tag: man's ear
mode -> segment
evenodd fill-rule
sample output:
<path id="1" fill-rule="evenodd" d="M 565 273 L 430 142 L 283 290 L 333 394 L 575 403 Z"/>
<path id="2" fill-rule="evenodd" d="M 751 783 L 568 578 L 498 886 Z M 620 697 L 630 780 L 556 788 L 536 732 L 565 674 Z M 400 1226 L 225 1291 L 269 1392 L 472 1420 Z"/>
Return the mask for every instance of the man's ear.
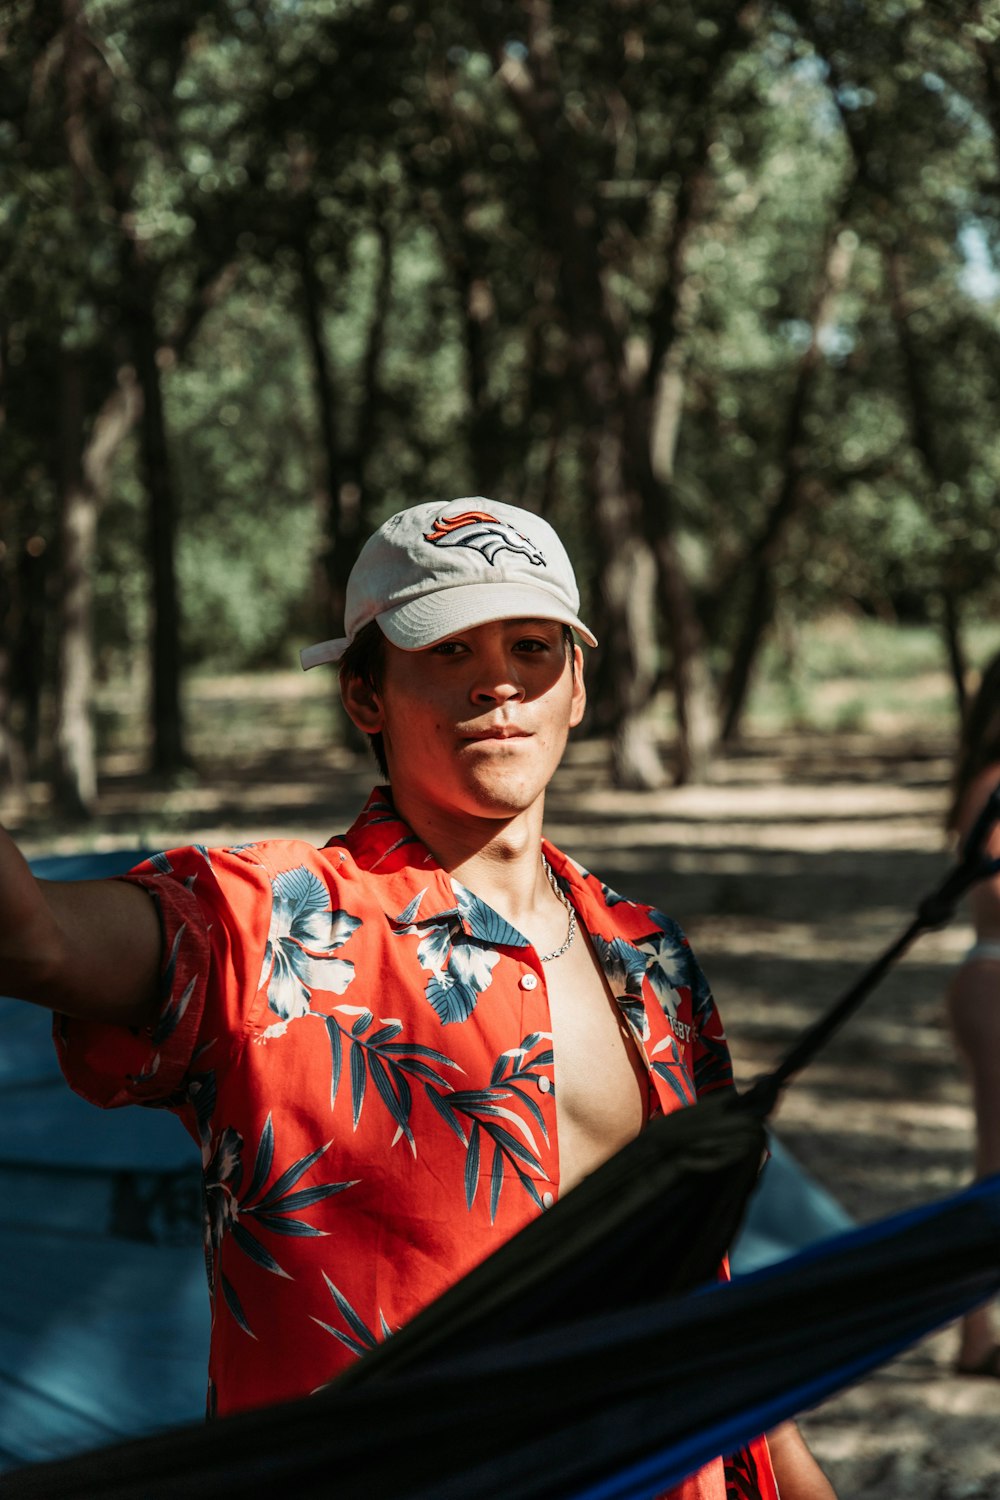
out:
<path id="1" fill-rule="evenodd" d="M 341 696 L 346 711 L 356 727 L 366 734 L 381 733 L 383 726 L 383 713 L 381 699 L 375 687 L 358 676 L 350 675 L 341 678 L 340 685 Z"/>
<path id="2" fill-rule="evenodd" d="M 574 644 L 573 651 L 573 693 L 571 706 L 570 723 L 571 728 L 577 727 L 583 719 L 586 706 L 587 699 L 583 673 L 583 656 L 582 649 L 578 644 Z"/>

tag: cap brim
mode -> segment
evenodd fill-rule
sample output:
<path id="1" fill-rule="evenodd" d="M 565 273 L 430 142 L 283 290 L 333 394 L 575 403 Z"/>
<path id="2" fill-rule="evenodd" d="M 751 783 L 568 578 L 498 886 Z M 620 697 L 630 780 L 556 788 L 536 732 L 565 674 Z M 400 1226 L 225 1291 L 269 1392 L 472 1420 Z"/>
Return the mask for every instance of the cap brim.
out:
<path id="1" fill-rule="evenodd" d="M 347 649 L 350 641 L 345 637 L 319 643 L 300 651 L 300 658 L 303 669 L 307 670 L 320 664 L 339 661 Z"/>
<path id="2" fill-rule="evenodd" d="M 388 639 L 400 649 L 411 651 L 423 649 L 461 631 L 498 620 L 519 618 L 552 620 L 569 626 L 590 646 L 597 646 L 596 638 L 586 625 L 563 603 L 544 587 L 521 583 L 476 583 L 441 589 L 384 611 L 377 616 L 378 624 Z"/>
<path id="3" fill-rule="evenodd" d="M 522 618 L 552 620 L 569 626 L 591 647 L 597 647 L 597 638 L 576 615 L 544 588 L 521 584 L 504 583 L 490 584 L 475 583 L 444 589 L 384 611 L 375 618 L 385 637 L 402 650 L 414 651 L 426 648 L 458 632 L 497 620 Z M 341 660 L 350 643 L 347 637 L 320 642 L 299 652 L 303 670 Z"/>

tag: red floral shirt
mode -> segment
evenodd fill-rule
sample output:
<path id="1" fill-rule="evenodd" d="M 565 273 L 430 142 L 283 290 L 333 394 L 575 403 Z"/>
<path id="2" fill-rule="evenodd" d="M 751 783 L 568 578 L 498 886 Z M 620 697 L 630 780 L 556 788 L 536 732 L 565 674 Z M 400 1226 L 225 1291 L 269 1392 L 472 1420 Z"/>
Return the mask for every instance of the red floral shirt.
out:
<path id="1" fill-rule="evenodd" d="M 146 1103 L 174 1109 L 200 1146 L 204 1172 L 206 1257 L 212 1301 L 209 1407 L 221 1414 L 308 1394 L 416 1313 L 553 1202 L 560 1188 L 551 1030 L 544 970 L 534 949 L 507 921 L 448 875 L 396 814 L 386 789 L 377 789 L 351 831 L 320 849 L 296 841 L 270 841 L 222 850 L 189 847 L 152 858 L 126 877 L 149 890 L 160 911 L 165 945 L 160 1019 L 145 1032 L 63 1019 L 55 1027 L 62 1064 L 72 1087 L 99 1106 Z M 647 1065 L 658 1107 L 669 1112 L 732 1082 L 728 1050 L 715 1004 L 680 929 L 659 912 L 619 897 L 548 843 L 546 856 L 586 932 Z M 691 1500 L 725 1500 L 720 1461 L 673 1493 Z M 763 1442 L 742 1459 L 770 1472 Z"/>

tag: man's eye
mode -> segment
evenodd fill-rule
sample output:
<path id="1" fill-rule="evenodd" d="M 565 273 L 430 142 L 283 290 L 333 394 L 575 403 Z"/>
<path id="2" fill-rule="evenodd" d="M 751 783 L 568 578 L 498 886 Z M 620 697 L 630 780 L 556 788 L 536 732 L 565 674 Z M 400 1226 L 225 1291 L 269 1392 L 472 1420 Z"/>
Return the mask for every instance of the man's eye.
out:
<path id="1" fill-rule="evenodd" d="M 436 644 L 430 648 L 430 653 L 445 656 L 457 655 L 463 648 L 460 642 L 453 641 L 443 641 Z"/>
<path id="2" fill-rule="evenodd" d="M 551 644 L 547 641 L 543 639 L 531 638 L 525 638 L 517 642 L 516 647 L 517 650 L 528 653 L 539 653 L 551 650 Z"/>

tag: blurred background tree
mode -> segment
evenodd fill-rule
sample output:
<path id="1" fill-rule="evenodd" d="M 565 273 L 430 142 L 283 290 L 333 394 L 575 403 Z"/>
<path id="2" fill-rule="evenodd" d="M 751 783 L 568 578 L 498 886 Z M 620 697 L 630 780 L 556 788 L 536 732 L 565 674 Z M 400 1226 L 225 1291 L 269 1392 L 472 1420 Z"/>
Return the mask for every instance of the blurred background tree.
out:
<path id="1" fill-rule="evenodd" d="M 1000 456 L 1000 0 L 946 6 L 933 0 L 599 0 L 477 0 L 465 8 L 434 0 L 162 0 L 12 0 L 0 17 L 0 752 L 12 775 L 47 774 L 65 811 L 87 813 L 96 798 L 94 678 L 123 677 L 148 698 L 150 766 L 170 777 L 186 764 L 183 675 L 194 668 L 251 669 L 289 660 L 303 640 L 340 631 L 346 575 L 370 527 L 404 504 L 482 492 L 544 512 L 566 536 L 602 646 L 593 674 L 592 727 L 611 734 L 616 779 L 638 787 L 705 776 L 719 748 L 737 744 L 764 647 L 837 608 L 936 626 L 960 710 L 968 678 L 967 625 L 996 611 Z"/>

